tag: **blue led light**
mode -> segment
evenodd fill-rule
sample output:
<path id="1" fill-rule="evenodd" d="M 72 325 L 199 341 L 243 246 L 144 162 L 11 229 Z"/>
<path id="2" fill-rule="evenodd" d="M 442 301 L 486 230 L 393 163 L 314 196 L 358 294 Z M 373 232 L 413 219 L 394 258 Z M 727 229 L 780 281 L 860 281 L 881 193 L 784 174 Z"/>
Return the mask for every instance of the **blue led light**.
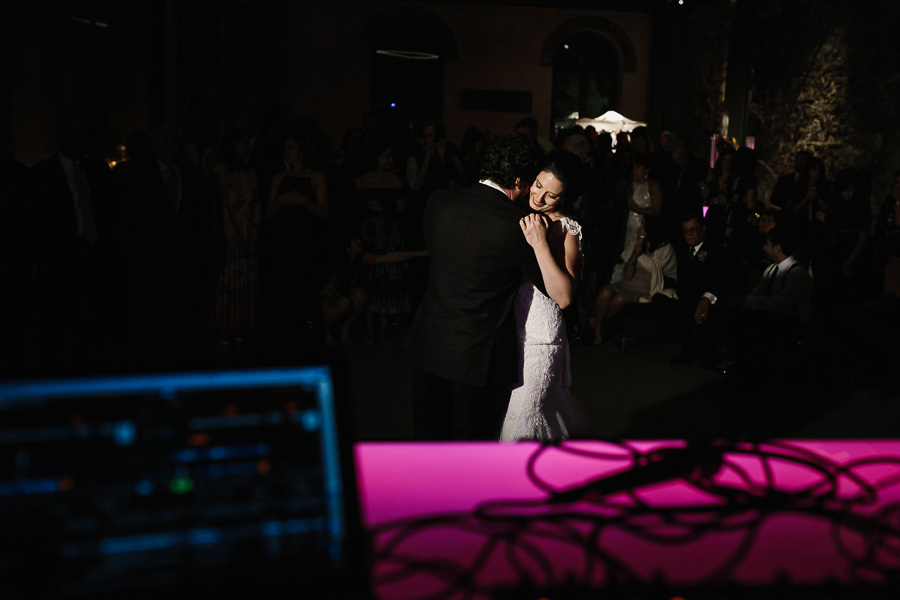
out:
<path id="1" fill-rule="evenodd" d="M 135 486 L 135 493 L 141 496 L 146 496 L 150 495 L 153 491 L 155 487 L 153 483 L 149 479 L 145 479 L 138 482 Z"/>
<path id="2" fill-rule="evenodd" d="M 279 521 L 267 521 L 262 524 L 260 529 L 261 533 L 264 537 L 274 537 L 283 535 L 284 531 L 284 524 Z"/>
<path id="3" fill-rule="evenodd" d="M 135 426 L 132 422 L 124 421 L 114 425 L 113 436 L 116 444 L 120 446 L 126 446 L 131 445 L 135 442 L 137 435 Z"/>
<path id="4" fill-rule="evenodd" d="M 54 493 L 60 491 L 59 482 L 57 478 L 40 478 L 38 479 L 26 479 L 11 481 L 0 481 L 0 496 L 7 496 L 30 495 Z"/>
<path id="5" fill-rule="evenodd" d="M 320 429 L 322 424 L 321 414 L 317 411 L 310 410 L 301 412 L 300 418 L 302 425 L 307 431 L 316 431 Z"/>
<path id="6" fill-rule="evenodd" d="M 220 543 L 222 540 L 222 535 L 220 531 L 215 529 L 197 529 L 189 532 L 188 540 L 191 545 L 206 545 Z"/>

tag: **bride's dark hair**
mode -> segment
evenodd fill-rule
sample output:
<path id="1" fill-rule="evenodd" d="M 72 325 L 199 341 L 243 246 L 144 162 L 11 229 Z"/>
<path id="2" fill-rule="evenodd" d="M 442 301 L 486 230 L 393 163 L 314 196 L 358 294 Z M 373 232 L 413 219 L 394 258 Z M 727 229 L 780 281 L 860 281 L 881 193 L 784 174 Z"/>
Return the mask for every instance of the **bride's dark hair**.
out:
<path id="1" fill-rule="evenodd" d="M 546 171 L 552 173 L 555 178 L 562 183 L 564 190 L 564 198 L 569 199 L 576 199 L 581 193 L 583 167 L 581 161 L 577 155 L 568 150 L 556 149 L 547 153 L 541 164 L 540 171 Z"/>

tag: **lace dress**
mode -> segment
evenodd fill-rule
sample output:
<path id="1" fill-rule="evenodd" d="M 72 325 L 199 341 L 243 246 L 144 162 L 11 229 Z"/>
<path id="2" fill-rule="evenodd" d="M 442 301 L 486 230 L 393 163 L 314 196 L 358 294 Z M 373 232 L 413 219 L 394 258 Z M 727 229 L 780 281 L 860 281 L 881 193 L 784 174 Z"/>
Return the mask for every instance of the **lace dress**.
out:
<path id="1" fill-rule="evenodd" d="M 563 314 L 556 302 L 536 289 L 529 281 L 525 280 L 520 287 L 514 305 L 514 310 L 519 340 L 519 362 L 521 377 L 519 384 L 512 392 L 500 436 L 501 441 L 531 440 L 552 441 L 587 435 L 587 420 L 581 406 L 570 393 L 571 379 L 569 348 Z M 581 240 L 581 226 L 574 220 L 564 217 L 552 225 L 550 232 L 551 248 L 564 242 L 566 231 Z"/>

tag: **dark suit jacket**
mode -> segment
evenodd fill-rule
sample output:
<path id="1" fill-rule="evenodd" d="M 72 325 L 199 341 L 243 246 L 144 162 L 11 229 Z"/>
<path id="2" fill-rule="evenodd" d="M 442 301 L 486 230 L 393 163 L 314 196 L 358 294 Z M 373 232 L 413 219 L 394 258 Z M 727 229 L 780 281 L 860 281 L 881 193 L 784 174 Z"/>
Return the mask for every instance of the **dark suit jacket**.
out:
<path id="1" fill-rule="evenodd" d="M 513 299 L 524 276 L 544 288 L 533 249 L 525 242 L 518 220 L 528 212 L 499 191 L 480 183 L 460 190 L 437 190 L 430 196 L 425 210 L 424 227 L 426 242 L 430 257 L 429 281 L 415 321 L 411 341 L 414 364 L 425 371 L 449 380 L 473 385 L 506 384 L 516 380 L 516 351 L 517 339 L 512 309 Z"/>
<path id="2" fill-rule="evenodd" d="M 56 154 L 32 167 L 30 174 L 30 219 L 33 230 L 32 241 L 34 245 L 39 270 L 48 269 L 65 274 L 73 269 L 72 261 L 83 260 L 90 251 L 88 243 L 79 239 L 75 204 L 59 155 Z M 105 243 L 108 230 L 107 219 L 109 215 L 108 196 L 110 175 L 107 167 L 94 164 L 84 159 L 82 165 L 91 194 L 91 200 L 98 236 L 94 246 L 99 247 Z"/>
<path id="3" fill-rule="evenodd" d="M 163 176 L 154 158 L 128 160 L 115 170 L 117 183 L 116 196 L 121 206 L 120 221 L 117 231 L 120 235 L 120 258 L 127 282 L 128 308 L 132 325 L 146 331 L 140 335 L 154 334 L 163 327 L 182 328 L 185 321 L 196 321 L 201 318 L 207 263 L 210 250 L 210 190 L 208 181 L 197 168 L 184 164 L 178 165 L 181 182 L 181 196 L 177 211 L 169 199 Z"/>
<path id="4" fill-rule="evenodd" d="M 678 295 L 679 301 L 688 304 L 692 311 L 703 294 L 709 292 L 721 299 L 725 292 L 726 272 L 726 263 L 724 251 L 721 246 L 705 241 L 698 252 L 698 256 L 690 257 L 690 248 L 683 243 L 678 246 L 677 260 Z"/>

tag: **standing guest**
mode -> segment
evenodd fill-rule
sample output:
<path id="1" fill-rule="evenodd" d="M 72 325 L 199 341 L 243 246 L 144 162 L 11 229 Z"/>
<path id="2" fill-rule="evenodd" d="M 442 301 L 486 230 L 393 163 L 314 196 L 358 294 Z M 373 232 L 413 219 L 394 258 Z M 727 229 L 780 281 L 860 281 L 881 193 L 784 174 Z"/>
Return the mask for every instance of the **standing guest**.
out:
<path id="1" fill-rule="evenodd" d="M 517 337 L 512 305 L 524 275 L 543 292 L 544 288 L 536 256 L 523 235 L 519 221 L 529 210 L 516 202 L 526 197 L 535 174 L 535 157 L 526 140 L 517 134 L 501 138 L 489 147 L 482 163 L 481 182 L 459 190 L 438 190 L 429 197 L 423 226 L 430 259 L 429 281 L 412 328 L 414 437 L 424 440 L 496 440 L 509 399 L 510 386 L 517 380 Z"/>
<path id="2" fill-rule="evenodd" d="M 147 148 L 135 148 L 135 155 L 114 171 L 119 181 L 117 199 L 122 208 L 123 224 L 121 228 L 127 283 L 128 329 L 134 351 L 156 359 L 183 356 L 197 344 L 203 331 L 208 308 L 204 306 L 205 288 L 208 278 L 208 262 L 211 204 L 209 185 L 201 170 L 182 160 L 181 131 L 169 123 L 158 123 L 150 129 Z"/>
<path id="3" fill-rule="evenodd" d="M 283 147 L 283 158 L 287 168 L 274 176 L 269 187 L 269 196 L 263 213 L 260 284 L 261 326 L 268 343 L 280 348 L 296 347 L 308 343 L 324 342 L 318 296 L 318 291 L 325 280 L 322 228 L 328 215 L 328 192 L 325 174 L 306 165 L 306 158 L 312 149 L 312 140 L 298 130 L 292 130 L 286 137 Z"/>
<path id="4" fill-rule="evenodd" d="M 33 246 L 32 269 L 36 295 L 36 350 L 50 362 L 81 360 L 98 351 L 95 342 L 111 332 L 109 319 L 112 308 L 110 294 L 111 263 L 109 218 L 112 208 L 109 198 L 110 172 L 105 162 L 92 161 L 86 154 L 91 134 L 90 124 L 83 116 L 65 115 L 59 118 L 56 125 L 58 150 L 53 156 L 35 165 L 31 171 L 30 202 Z"/>
<path id="5" fill-rule="evenodd" d="M 484 153 L 486 140 L 483 132 L 476 127 L 470 126 L 465 130 L 460 147 L 460 160 L 463 167 L 463 174 L 462 181 L 463 185 L 471 185 L 477 182 L 480 171 L 480 166 Z"/>
<path id="6" fill-rule="evenodd" d="M 680 216 L 688 213 L 699 214 L 702 208 L 701 184 L 706 176 L 706 168 L 702 160 L 690 153 L 686 140 L 680 136 L 670 140 L 671 148 L 664 153 L 659 178 L 663 188 L 664 203 L 662 213 L 669 238 L 675 240 L 681 235 L 680 226 Z"/>
<path id="7" fill-rule="evenodd" d="M 792 237 L 797 241 L 797 257 L 808 264 L 816 262 L 822 245 L 824 232 L 824 215 L 827 210 L 827 202 L 831 195 L 831 183 L 826 179 L 824 162 L 820 158 L 814 157 L 808 157 L 807 176 L 800 182 L 805 182 L 805 188 L 802 194 L 784 209 L 788 216 L 786 223 L 790 228 Z"/>
<path id="8" fill-rule="evenodd" d="M 879 263 L 882 267 L 882 295 L 886 298 L 895 299 L 900 298 L 900 170 L 894 174 L 893 184 L 889 195 L 884 199 L 877 219 L 874 238 L 879 254 Z"/>
<path id="9" fill-rule="evenodd" d="M 459 187 L 462 180 L 462 167 L 456 147 L 446 140 L 444 126 L 430 121 L 423 124 L 413 149 L 407 160 L 406 175 L 409 188 L 423 198 L 427 198 L 430 193 L 437 189 Z"/>
<path id="10" fill-rule="evenodd" d="M 870 236 L 871 216 L 868 194 L 864 192 L 861 175 L 856 169 L 844 168 L 836 174 L 834 189 L 825 214 L 824 242 L 821 257 L 814 272 L 817 297 L 842 312 L 858 300 L 864 289 L 864 253 Z"/>
<path id="11" fill-rule="evenodd" d="M 548 152 L 554 149 L 553 145 L 549 140 L 539 136 L 539 126 L 537 120 L 530 116 L 522 119 L 516 124 L 513 131 L 526 137 L 538 157 L 542 158 Z"/>
<path id="12" fill-rule="evenodd" d="M 216 212 L 221 219 L 220 229 L 224 234 L 224 260 L 215 283 L 210 326 L 220 345 L 242 344 L 256 333 L 257 315 L 258 262 L 258 249 L 262 210 L 262 206 L 256 174 L 248 163 L 250 153 L 249 134 L 233 129 L 224 133 L 220 155 L 223 159 L 214 169 L 221 191 L 219 208 Z"/>
<path id="13" fill-rule="evenodd" d="M 705 179 L 705 186 L 700 190 L 704 203 L 708 208 L 705 218 L 706 231 L 705 236 L 708 240 L 723 243 L 725 236 L 729 213 L 729 207 L 733 204 L 736 189 L 737 175 L 734 167 L 736 152 L 731 146 L 724 146 L 720 152 L 713 168 L 709 170 Z"/>
<path id="14" fill-rule="evenodd" d="M 780 175 L 776 181 L 768 201 L 772 206 L 782 209 L 795 206 L 800 203 L 808 191 L 808 172 L 811 156 L 809 152 L 804 150 L 797 150 L 794 154 L 791 172 Z"/>
<path id="15" fill-rule="evenodd" d="M 405 188 L 403 180 L 394 168 L 393 150 L 386 140 L 381 140 L 373 144 L 370 168 L 355 181 L 358 202 L 364 206 L 361 222 L 354 229 L 354 235 L 359 237 L 363 253 L 382 254 L 407 251 L 409 242 L 405 214 L 408 192 Z M 394 261 L 375 264 L 365 270 L 361 279 L 367 294 L 366 304 L 367 342 L 372 343 L 387 343 L 389 324 L 398 325 L 400 319 L 412 312 L 412 298 L 409 266 L 406 261 Z"/>
<path id="16" fill-rule="evenodd" d="M 3 157 L 0 161 L 0 329 L 6 333 L 0 340 L 0 371 L 5 372 L 9 369 L 15 369 L 25 357 L 23 352 L 29 323 L 25 317 L 28 313 L 28 296 L 30 276 L 29 259 L 26 251 L 29 238 L 29 233 L 26 209 L 26 187 L 30 168 L 15 159 L 14 144 L 12 138 L 4 137 Z"/>
<path id="17" fill-rule="evenodd" d="M 660 216 L 663 208 L 663 190 L 659 182 L 651 174 L 648 156 L 639 154 L 634 156 L 629 189 L 627 196 L 627 211 L 619 245 L 620 252 L 627 255 L 638 240 L 637 229 L 644 220 L 644 215 Z M 625 265 L 621 261 L 616 267 L 610 282 L 614 283 L 621 280 Z"/>

